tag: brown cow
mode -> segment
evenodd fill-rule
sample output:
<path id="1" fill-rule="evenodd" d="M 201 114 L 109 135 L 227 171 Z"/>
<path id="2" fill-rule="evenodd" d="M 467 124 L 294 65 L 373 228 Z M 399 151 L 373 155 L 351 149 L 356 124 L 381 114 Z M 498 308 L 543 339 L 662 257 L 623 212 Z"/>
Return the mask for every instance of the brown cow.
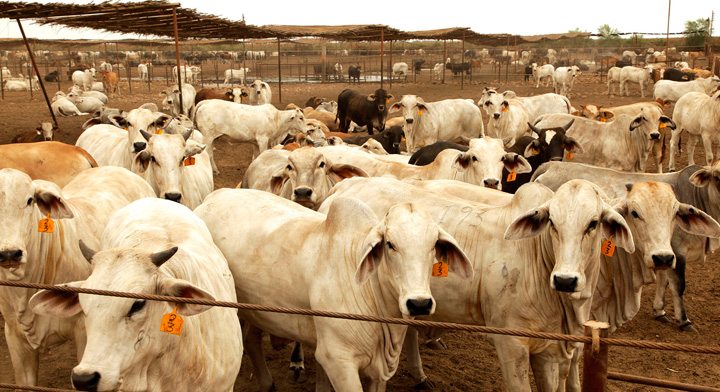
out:
<path id="1" fill-rule="evenodd" d="M 229 88 L 221 89 L 203 88 L 196 93 L 195 100 L 196 105 L 200 102 L 204 100 L 213 99 L 219 99 L 238 103 L 242 103 L 242 97 L 247 97 L 248 95 L 244 89 L 240 88 Z"/>
<path id="2" fill-rule="evenodd" d="M 110 71 L 101 71 L 103 87 L 107 93 L 113 95 L 117 93 L 119 95 L 118 77 L 117 73 Z"/>
<path id="3" fill-rule="evenodd" d="M 62 188 L 79 173 L 83 170 L 98 166 L 93 157 L 82 148 L 54 141 L 14 144 L 0 145 L 0 154 L 3 158 L 0 162 L 0 168 L 13 168 L 27 173 L 33 180 L 40 179 L 54 182 Z"/>
<path id="4" fill-rule="evenodd" d="M 12 143 L 28 143 L 44 141 L 53 141 L 54 133 L 59 129 L 50 122 L 42 122 L 41 126 L 37 127 L 34 131 L 28 131 L 17 135 L 12 139 Z"/>

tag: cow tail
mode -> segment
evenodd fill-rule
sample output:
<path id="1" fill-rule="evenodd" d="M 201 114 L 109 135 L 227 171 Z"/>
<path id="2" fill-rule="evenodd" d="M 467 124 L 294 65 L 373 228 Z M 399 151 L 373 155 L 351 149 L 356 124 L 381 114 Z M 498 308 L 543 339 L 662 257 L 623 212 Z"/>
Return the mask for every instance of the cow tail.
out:
<path id="1" fill-rule="evenodd" d="M 571 104 L 568 98 L 563 96 L 564 97 L 562 97 L 566 105 L 567 113 L 570 114 L 571 112 Z"/>
<path id="2" fill-rule="evenodd" d="M 666 152 L 666 148 L 667 138 L 664 134 L 662 137 L 662 143 L 660 151 L 660 155 L 658 159 L 658 165 L 662 166 L 662 163 L 664 159 Z"/>

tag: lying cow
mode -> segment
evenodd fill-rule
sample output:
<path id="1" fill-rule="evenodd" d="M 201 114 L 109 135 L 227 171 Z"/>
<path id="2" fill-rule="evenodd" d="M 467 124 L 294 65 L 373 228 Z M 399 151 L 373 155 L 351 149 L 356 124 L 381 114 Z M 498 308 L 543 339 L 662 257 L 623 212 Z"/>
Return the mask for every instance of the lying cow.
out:
<path id="1" fill-rule="evenodd" d="M 58 127 L 49 122 L 42 122 L 40 126 L 33 131 L 26 132 L 22 134 L 17 135 L 12 139 L 12 143 L 28 143 L 44 141 L 52 141 L 55 133 Z"/>
<path id="2" fill-rule="evenodd" d="M 378 134 L 365 136 L 363 135 L 354 136 L 343 138 L 343 142 L 347 144 L 362 145 L 370 139 L 373 139 L 379 142 L 386 153 L 391 154 L 400 154 L 400 144 L 404 135 L 403 127 L 397 126 L 387 128 Z"/>

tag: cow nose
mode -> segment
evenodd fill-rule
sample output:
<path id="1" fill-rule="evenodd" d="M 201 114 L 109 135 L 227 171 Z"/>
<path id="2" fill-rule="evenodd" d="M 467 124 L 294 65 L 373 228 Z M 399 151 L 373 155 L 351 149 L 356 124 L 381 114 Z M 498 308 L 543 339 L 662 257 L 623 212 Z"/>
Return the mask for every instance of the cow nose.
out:
<path id="1" fill-rule="evenodd" d="M 173 192 L 168 192 L 170 193 L 165 193 L 164 196 L 165 199 L 179 203 L 180 203 L 182 196 L 182 194 L 181 193 Z"/>
<path id="2" fill-rule="evenodd" d="M 383 105 L 378 105 L 378 110 L 382 112 L 383 111 L 385 110 L 385 106 Z"/>
<path id="3" fill-rule="evenodd" d="M 411 316 L 430 315 L 431 309 L 432 311 L 433 301 L 430 297 L 426 299 L 409 299 L 406 301 L 406 305 Z"/>
<path id="4" fill-rule="evenodd" d="M 71 378 L 72 383 L 74 388 L 78 390 L 85 391 L 97 391 L 98 386 L 101 376 L 98 372 L 94 372 L 89 374 L 80 374 L 73 372 Z"/>
<path id="5" fill-rule="evenodd" d="M 412 118 L 406 118 L 406 123 L 411 124 L 415 123 L 414 122 L 414 119 Z"/>
<path id="6" fill-rule="evenodd" d="M 658 133 L 651 133 L 650 137 L 651 137 L 652 140 L 657 140 L 659 139 L 661 135 Z"/>
<path id="7" fill-rule="evenodd" d="M 566 277 L 555 275 L 553 278 L 555 289 L 562 292 L 575 292 L 577 286 L 578 278 L 576 277 Z"/>
<path id="8" fill-rule="evenodd" d="M 12 250 L 8 250 L 0 251 L 0 262 L 20 262 L 22 258 L 23 254 L 23 251 L 18 249 L 10 249 Z"/>
<path id="9" fill-rule="evenodd" d="M 500 113 L 493 113 L 493 115 L 494 119 L 498 119 L 500 117 Z"/>
<path id="10" fill-rule="evenodd" d="M 133 144 L 133 148 L 135 153 L 142 151 L 145 149 L 147 144 L 144 142 L 134 142 Z"/>
<path id="11" fill-rule="evenodd" d="M 293 193 L 294 193 L 295 198 L 300 199 L 306 199 L 310 198 L 313 192 L 312 189 L 305 187 L 299 187 L 301 188 L 296 188 Z"/>
<path id="12" fill-rule="evenodd" d="M 655 268 L 662 269 L 667 268 L 671 268 L 673 264 L 674 260 L 674 255 L 652 255 L 652 258 Z"/>
<path id="13" fill-rule="evenodd" d="M 496 179 L 485 179 L 484 181 L 483 179 L 484 186 L 490 188 L 497 188 L 499 184 L 499 181 Z"/>

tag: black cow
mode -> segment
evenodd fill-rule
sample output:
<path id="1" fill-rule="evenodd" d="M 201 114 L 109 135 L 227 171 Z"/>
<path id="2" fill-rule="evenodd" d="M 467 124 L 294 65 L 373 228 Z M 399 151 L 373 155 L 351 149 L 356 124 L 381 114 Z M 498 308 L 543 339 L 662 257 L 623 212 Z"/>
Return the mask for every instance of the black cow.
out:
<path id="1" fill-rule="evenodd" d="M 632 66 L 632 62 L 630 61 L 623 60 L 619 60 L 615 62 L 615 67 L 622 68 L 628 66 Z"/>
<path id="2" fill-rule="evenodd" d="M 425 61 L 424 59 L 414 59 L 413 62 L 413 68 L 415 72 L 415 73 L 419 73 L 421 70 L 422 65 L 426 62 Z"/>
<path id="3" fill-rule="evenodd" d="M 385 121 L 388 109 L 388 105 L 393 96 L 389 94 L 383 89 L 378 89 L 372 94 L 366 96 L 352 89 L 345 89 L 339 95 L 337 100 L 338 104 L 338 111 L 335 119 L 339 121 L 340 128 L 342 132 L 348 132 L 349 128 L 350 122 L 353 121 L 360 126 L 367 126 L 368 134 L 373 135 L 373 129 L 376 128 L 382 131 L 385 127 Z"/>
<path id="4" fill-rule="evenodd" d="M 517 173 L 513 181 L 507 181 L 509 173 L 506 169 L 503 169 L 502 182 L 502 191 L 514 194 L 520 186 L 531 181 L 532 176 L 536 169 L 543 163 L 550 161 L 562 161 L 566 151 L 572 153 L 582 152 L 582 148 L 577 141 L 565 134 L 575 120 L 571 120 L 568 124 L 560 128 L 555 128 L 539 129 L 528 123 L 531 129 L 538 135 L 537 139 L 530 136 L 524 136 L 517 139 L 514 145 L 506 150 L 526 157 L 532 168 L 529 173 Z"/>
<path id="5" fill-rule="evenodd" d="M 669 68 L 664 71 L 663 79 L 667 80 L 678 81 L 690 81 L 695 79 L 696 74 L 691 72 L 684 72 L 680 70 L 673 68 Z"/>
<path id="6" fill-rule="evenodd" d="M 469 62 L 464 62 L 462 63 L 446 63 L 446 69 L 447 69 L 451 70 L 454 76 L 456 76 L 464 71 L 466 75 L 470 75 L 471 70 L 471 66 Z"/>
<path id="7" fill-rule="evenodd" d="M 531 76 L 532 76 L 532 72 L 533 70 L 532 65 L 526 65 L 524 69 L 524 81 L 529 81 Z"/>
<path id="8" fill-rule="evenodd" d="M 44 76 L 44 80 L 48 82 L 59 82 L 59 74 L 57 70 L 56 70 L 49 73 Z"/>
<path id="9" fill-rule="evenodd" d="M 468 151 L 469 147 L 465 145 L 447 141 L 439 141 L 432 144 L 419 148 L 409 159 L 409 163 L 418 166 L 424 166 L 432 163 L 439 153 L 444 150 L 451 149 L 459 150 L 463 152 Z"/>
<path id="10" fill-rule="evenodd" d="M 391 154 L 400 154 L 400 144 L 404 135 L 402 126 L 397 125 L 386 129 L 379 134 L 370 136 L 368 135 L 360 135 L 344 138 L 343 141 L 348 144 L 361 145 L 371 138 L 376 140 L 381 143 L 384 149 Z"/>
<path id="11" fill-rule="evenodd" d="M 348 69 L 348 78 L 352 84 L 353 80 L 358 83 L 359 83 L 360 76 L 361 70 L 361 66 L 357 66 L 351 65 Z"/>

